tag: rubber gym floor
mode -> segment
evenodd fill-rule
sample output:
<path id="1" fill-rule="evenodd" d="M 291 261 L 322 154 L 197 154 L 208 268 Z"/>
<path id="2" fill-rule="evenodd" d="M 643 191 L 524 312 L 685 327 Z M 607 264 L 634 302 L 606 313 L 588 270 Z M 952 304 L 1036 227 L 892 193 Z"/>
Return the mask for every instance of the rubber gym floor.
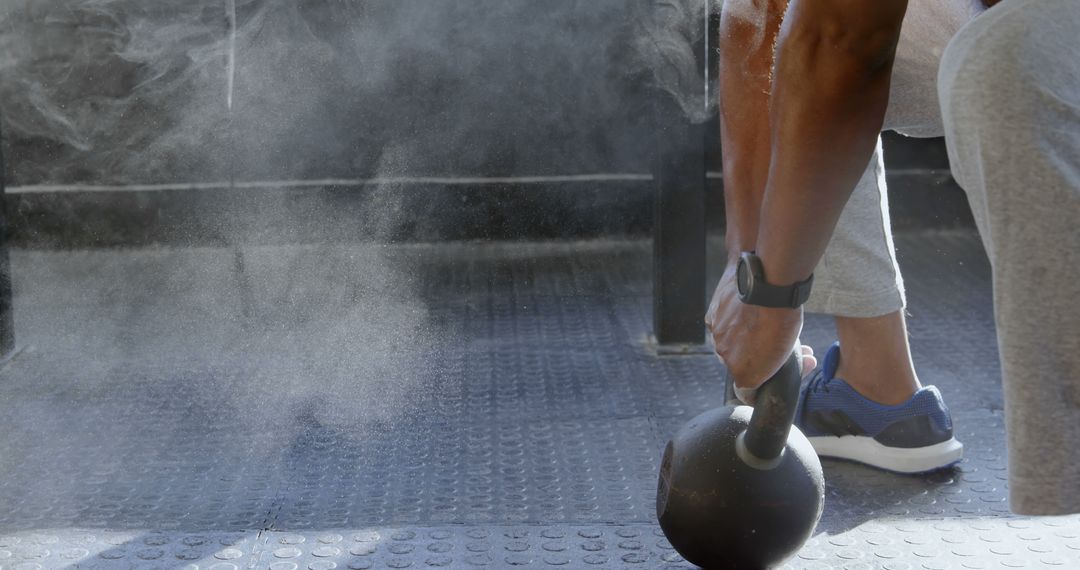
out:
<path id="1" fill-rule="evenodd" d="M 0 568 L 548 568 L 689 568 L 662 536 L 654 520 L 656 475 L 663 444 L 681 422 L 723 401 L 722 369 L 711 355 L 658 356 L 647 341 L 651 323 L 651 249 L 648 241 L 590 241 L 567 243 L 452 243 L 429 245 L 335 245 L 12 252 L 19 354 L 0 371 Z M 987 262 L 976 234 L 961 230 L 903 233 L 896 240 L 908 287 L 912 344 L 922 381 L 942 388 L 966 454 L 957 467 L 919 476 L 891 475 L 854 464 L 825 460 L 826 502 L 822 523 L 788 568 L 1080 568 L 1080 517 L 1027 518 L 1008 513 L 1003 416 Z M 830 320 L 812 315 L 803 339 L 822 352 L 833 339 Z"/>

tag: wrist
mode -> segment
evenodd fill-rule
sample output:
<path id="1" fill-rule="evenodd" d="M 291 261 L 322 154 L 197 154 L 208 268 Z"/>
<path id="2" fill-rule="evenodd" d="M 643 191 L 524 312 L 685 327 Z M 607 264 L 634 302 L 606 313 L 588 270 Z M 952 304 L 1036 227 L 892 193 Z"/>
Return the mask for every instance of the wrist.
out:
<path id="1" fill-rule="evenodd" d="M 757 229 L 756 224 L 747 223 L 743 221 L 728 219 L 724 239 L 725 248 L 729 265 L 733 265 L 737 263 L 742 253 L 746 251 L 751 251 L 755 249 L 755 243 L 757 239 Z"/>
<path id="2" fill-rule="evenodd" d="M 799 263 L 778 251 L 764 245 L 756 252 L 762 263 L 765 276 L 770 284 L 777 286 L 790 286 L 802 282 L 811 277 L 813 270 L 802 267 Z"/>
<path id="3" fill-rule="evenodd" d="M 812 275 L 803 280 L 791 283 L 777 284 L 777 280 L 766 270 L 762 258 L 754 252 L 743 252 L 736 266 L 735 275 L 740 301 L 745 304 L 754 305 L 768 308 L 791 309 L 799 308 L 810 298 L 813 282 Z"/>

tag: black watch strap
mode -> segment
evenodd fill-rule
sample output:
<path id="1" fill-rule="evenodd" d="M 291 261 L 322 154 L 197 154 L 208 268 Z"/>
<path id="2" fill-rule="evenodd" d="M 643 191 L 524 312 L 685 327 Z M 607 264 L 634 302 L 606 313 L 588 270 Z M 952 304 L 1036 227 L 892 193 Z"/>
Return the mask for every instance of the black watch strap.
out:
<path id="1" fill-rule="evenodd" d="M 789 308 L 794 309 L 803 305 L 810 298 L 814 276 L 809 276 L 806 280 L 790 285 L 782 286 L 772 285 L 766 281 L 761 260 L 752 252 L 742 254 L 739 268 L 740 274 L 738 283 L 740 298 L 743 303 L 772 308 Z M 742 272 L 749 272 L 745 276 Z"/>
<path id="2" fill-rule="evenodd" d="M 810 297 L 813 279 L 812 275 L 807 280 L 788 286 L 776 286 L 766 283 L 758 282 L 753 289 L 752 294 L 747 298 L 743 299 L 744 303 L 773 308 L 797 308 L 803 305 Z"/>

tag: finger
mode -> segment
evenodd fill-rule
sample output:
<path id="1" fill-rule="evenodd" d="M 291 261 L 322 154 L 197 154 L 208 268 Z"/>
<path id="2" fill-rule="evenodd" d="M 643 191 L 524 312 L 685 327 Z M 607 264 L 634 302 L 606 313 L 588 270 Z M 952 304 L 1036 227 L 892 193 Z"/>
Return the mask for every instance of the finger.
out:
<path id="1" fill-rule="evenodd" d="M 818 361 L 814 355 L 814 351 L 811 346 L 802 344 L 800 339 L 796 339 L 795 349 L 795 353 L 799 355 L 801 376 L 805 377 L 814 371 L 818 365 Z"/>
<path id="2" fill-rule="evenodd" d="M 736 397 L 746 405 L 753 406 L 756 400 L 757 388 L 741 388 L 735 385 L 734 390 Z"/>

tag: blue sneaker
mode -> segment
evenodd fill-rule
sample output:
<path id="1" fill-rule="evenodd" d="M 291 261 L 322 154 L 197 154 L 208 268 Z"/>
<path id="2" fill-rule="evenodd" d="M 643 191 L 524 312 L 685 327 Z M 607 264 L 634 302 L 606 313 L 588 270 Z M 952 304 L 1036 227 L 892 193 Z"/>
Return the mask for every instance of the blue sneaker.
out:
<path id="1" fill-rule="evenodd" d="M 893 406 L 881 405 L 863 397 L 844 381 L 835 377 L 840 361 L 840 343 L 835 343 L 829 350 L 822 365 L 802 387 L 796 423 L 821 457 L 848 459 L 890 471 L 902 473 L 920 473 L 952 465 L 962 459 L 963 445 L 953 437 L 953 428 L 950 413 L 935 386 L 924 386 L 906 402 Z"/>

